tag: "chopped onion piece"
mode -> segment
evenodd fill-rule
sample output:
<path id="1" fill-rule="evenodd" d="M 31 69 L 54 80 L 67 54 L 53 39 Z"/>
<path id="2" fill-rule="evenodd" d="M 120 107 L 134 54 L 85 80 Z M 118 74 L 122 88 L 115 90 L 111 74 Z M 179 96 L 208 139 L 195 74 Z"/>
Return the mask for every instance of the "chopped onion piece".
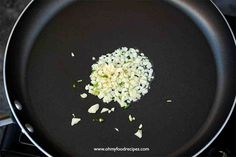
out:
<path id="1" fill-rule="evenodd" d="M 111 108 L 111 111 L 114 112 L 115 111 L 115 107 Z"/>
<path id="2" fill-rule="evenodd" d="M 139 129 L 142 129 L 143 125 L 141 123 L 139 126 Z"/>
<path id="3" fill-rule="evenodd" d="M 134 135 L 141 139 L 142 137 L 142 130 L 139 129 Z"/>
<path id="4" fill-rule="evenodd" d="M 83 81 L 81 80 L 77 80 L 78 83 L 81 83 Z"/>
<path id="5" fill-rule="evenodd" d="M 71 126 L 73 126 L 77 124 L 81 121 L 81 118 L 75 118 L 75 115 L 73 114 L 72 113 L 73 117 L 71 121 Z"/>
<path id="6" fill-rule="evenodd" d="M 128 117 L 130 122 L 134 121 L 135 119 L 136 118 L 131 116 L 133 115 L 129 115 L 129 117 Z"/>
<path id="7" fill-rule="evenodd" d="M 73 126 L 81 121 L 81 118 L 72 118 L 71 125 L 72 126 Z"/>
<path id="8" fill-rule="evenodd" d="M 82 99 L 83 98 L 86 98 L 88 96 L 86 95 L 88 94 L 84 93 L 80 95 Z"/>
<path id="9" fill-rule="evenodd" d="M 133 119 L 131 115 L 128 116 L 130 117 L 128 117 L 130 122 L 132 122 Z"/>
<path id="10" fill-rule="evenodd" d="M 99 109 L 99 104 L 96 104 L 92 106 L 88 109 L 88 113 L 96 113 Z"/>
<path id="11" fill-rule="evenodd" d="M 107 108 L 103 108 L 101 111 L 101 113 L 104 113 L 109 111 L 109 109 Z"/>
<path id="12" fill-rule="evenodd" d="M 99 122 L 101 123 L 105 121 L 104 120 L 103 118 L 99 118 Z"/>

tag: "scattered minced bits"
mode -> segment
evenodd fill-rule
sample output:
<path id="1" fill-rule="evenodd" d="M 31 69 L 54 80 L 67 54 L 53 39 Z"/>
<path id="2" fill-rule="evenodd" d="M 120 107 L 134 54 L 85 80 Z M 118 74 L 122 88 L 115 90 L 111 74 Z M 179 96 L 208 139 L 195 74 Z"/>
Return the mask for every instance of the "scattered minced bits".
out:
<path id="1" fill-rule="evenodd" d="M 83 80 L 78 80 L 71 86 L 74 88 L 76 88 L 78 83 L 81 83 L 82 81 Z"/>
<path id="2" fill-rule="evenodd" d="M 139 129 L 134 135 L 141 139 L 142 137 L 142 130 Z"/>
<path id="3" fill-rule="evenodd" d="M 99 104 L 96 104 L 92 106 L 88 109 L 88 113 L 96 113 L 99 109 Z"/>
<path id="4" fill-rule="evenodd" d="M 115 107 L 114 107 L 110 109 L 106 108 L 104 108 L 101 110 L 101 114 L 102 113 L 108 112 L 110 115 L 110 113 L 115 111 Z"/>
<path id="5" fill-rule="evenodd" d="M 73 117 L 71 121 L 71 126 L 73 126 L 77 124 L 81 121 L 81 118 L 76 118 L 74 114 L 72 114 Z"/>
<path id="6" fill-rule="evenodd" d="M 81 80 L 77 80 L 77 83 L 81 83 L 83 81 Z"/>
<path id="7" fill-rule="evenodd" d="M 135 119 L 136 118 L 131 115 L 128 116 L 130 122 L 134 121 Z"/>
<path id="8" fill-rule="evenodd" d="M 142 129 L 143 125 L 141 123 L 139 126 L 139 129 Z"/>
<path id="9" fill-rule="evenodd" d="M 141 123 L 138 128 L 138 130 L 134 135 L 141 139 L 143 134 L 142 127 L 143 129 L 143 125 Z"/>
<path id="10" fill-rule="evenodd" d="M 147 94 L 150 87 L 150 81 L 154 78 L 153 73 L 152 65 L 148 58 L 142 53 L 139 53 L 139 49 L 129 48 L 123 47 L 116 50 L 112 53 L 109 53 L 105 55 L 100 56 L 98 61 L 92 65 L 92 72 L 90 76 L 91 82 L 85 88 L 90 93 L 97 96 L 98 98 L 103 100 L 103 102 L 108 103 L 112 101 L 119 103 L 121 107 L 125 107 L 131 103 L 131 102 L 135 102 L 139 100 L 143 95 Z"/>
<path id="11" fill-rule="evenodd" d="M 87 98 L 87 94 L 85 93 L 84 93 L 80 95 L 82 99 L 83 98 Z"/>
<path id="12" fill-rule="evenodd" d="M 153 67 L 151 63 L 144 53 L 140 53 L 138 49 L 122 47 L 118 49 L 111 53 L 104 55 L 100 56 L 96 63 L 92 65 L 92 72 L 90 75 L 91 82 L 85 86 L 85 90 L 103 100 L 104 103 L 109 103 L 112 101 L 117 102 L 121 107 L 125 109 L 129 108 L 131 103 L 139 100 L 143 96 L 147 94 L 150 87 L 150 82 L 154 79 L 153 72 Z M 96 113 L 99 109 L 99 104 L 94 104 L 88 109 L 88 113 Z M 133 134 L 139 138 L 142 138 L 143 134 L 142 129 L 144 125 L 140 124 L 137 131 Z M 106 112 L 110 113 L 115 111 L 115 107 L 111 108 L 102 108 L 100 113 L 104 113 Z M 72 126 L 80 122 L 82 118 L 77 118 L 73 115 L 71 126 Z M 93 119 L 93 120 L 101 123 L 105 121 L 102 117 L 98 119 Z M 129 115 L 129 121 L 131 122 L 135 120 L 135 116 Z M 88 94 L 82 93 L 80 98 L 86 98 Z M 75 57 L 75 55 L 72 51 L 70 56 Z M 77 83 L 81 83 L 83 80 L 77 80 Z M 96 61 L 96 58 L 92 56 L 92 60 Z M 169 104 L 173 100 L 166 100 Z M 119 132 L 119 128 L 113 128 L 118 132 Z M 74 89 L 77 84 L 73 84 Z"/>
<path id="13" fill-rule="evenodd" d="M 105 121 L 103 118 L 98 118 L 100 119 L 93 119 L 94 122 L 100 122 L 101 123 Z"/>
<path id="14" fill-rule="evenodd" d="M 99 118 L 99 120 L 97 120 L 101 123 L 105 121 L 104 120 L 103 118 Z"/>
<path id="15" fill-rule="evenodd" d="M 115 111 L 115 107 L 111 108 L 108 112 L 110 115 L 110 113 Z"/>
<path id="16" fill-rule="evenodd" d="M 115 111 L 115 107 L 111 108 L 111 111 L 114 112 Z"/>

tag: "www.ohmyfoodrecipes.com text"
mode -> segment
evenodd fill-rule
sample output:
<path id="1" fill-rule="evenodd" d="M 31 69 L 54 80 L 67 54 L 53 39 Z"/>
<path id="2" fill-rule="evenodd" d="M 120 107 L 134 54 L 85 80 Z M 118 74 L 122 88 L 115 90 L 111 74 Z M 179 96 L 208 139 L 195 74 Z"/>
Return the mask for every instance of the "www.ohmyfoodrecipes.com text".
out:
<path id="1" fill-rule="evenodd" d="M 111 152 L 146 152 L 151 150 L 148 148 L 136 148 L 131 147 L 129 148 L 125 147 L 121 148 L 117 147 L 114 148 L 109 147 L 105 148 L 95 148 L 92 150 L 96 151 L 100 152 L 98 151 Z"/>

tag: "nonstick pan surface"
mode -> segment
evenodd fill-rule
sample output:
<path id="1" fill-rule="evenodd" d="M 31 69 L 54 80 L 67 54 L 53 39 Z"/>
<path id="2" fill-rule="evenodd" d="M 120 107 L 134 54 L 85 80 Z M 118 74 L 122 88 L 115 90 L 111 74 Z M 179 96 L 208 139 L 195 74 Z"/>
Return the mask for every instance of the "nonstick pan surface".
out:
<path id="1" fill-rule="evenodd" d="M 49 156 L 101 157 L 144 157 L 197 155 L 214 140 L 227 121 L 234 107 L 236 71 L 236 59 L 235 54 L 236 50 L 233 36 L 225 20 L 215 6 L 209 1 L 92 1 L 55 0 L 51 1 L 42 0 L 32 2 L 23 14 L 14 29 L 10 38 L 6 53 L 4 67 L 4 77 L 6 93 L 14 116 L 23 131 L 39 149 Z M 155 78 L 152 82 L 150 91 L 140 101 L 133 103 L 129 109 L 123 111 L 116 102 L 107 105 L 116 106 L 116 110 L 113 114 L 102 116 L 107 120 L 102 124 L 92 122 L 93 117 L 86 112 L 90 106 L 96 103 L 104 105 L 97 97 L 89 95 L 87 99 L 81 99 L 80 94 L 84 92 L 84 86 L 90 82 L 89 76 L 91 72 L 91 65 L 95 62 L 90 58 L 113 52 L 116 48 L 125 47 L 139 48 L 151 61 L 154 67 Z M 95 151 L 94 148 L 149 148 L 149 151 Z M 143 138 L 139 139 L 132 134 L 141 122 L 143 126 Z M 78 125 L 71 127 L 70 123 L 73 113 L 83 118 Z M 131 125 L 128 121 L 128 114 L 134 114 L 137 120 Z M 73 88 L 72 84 L 78 79 L 82 79 L 81 87 Z M 120 133 L 116 132 L 113 128 L 120 128 Z M 75 57 L 71 57 L 71 52 L 75 52 Z M 166 103 L 168 99 L 172 99 L 172 103 Z"/>

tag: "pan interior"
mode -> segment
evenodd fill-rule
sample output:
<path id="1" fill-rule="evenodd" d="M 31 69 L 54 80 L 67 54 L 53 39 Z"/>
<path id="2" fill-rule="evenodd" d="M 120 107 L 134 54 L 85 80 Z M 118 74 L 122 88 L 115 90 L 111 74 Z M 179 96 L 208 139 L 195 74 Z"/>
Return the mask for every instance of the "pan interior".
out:
<path id="1" fill-rule="evenodd" d="M 208 42 L 200 30 L 190 18 L 176 8 L 164 1 L 146 2 L 119 2 L 115 3 L 109 2 L 82 2 L 78 1 L 64 8 L 47 23 L 33 41 L 29 56 L 24 61 L 19 77 L 24 77 L 24 81 L 20 82 L 20 92 L 27 91 L 22 101 L 29 102 L 23 106 L 27 115 L 32 121 L 35 132 L 32 136 L 37 136 L 36 140 L 44 148 L 49 147 L 48 152 L 55 156 L 87 156 L 94 157 L 129 156 L 142 157 L 167 155 L 176 151 L 183 145 L 190 141 L 204 123 L 213 105 L 216 88 L 216 68 L 213 54 Z M 155 76 L 148 94 L 139 101 L 132 104 L 130 108 L 126 110 L 120 109 L 117 103 L 104 104 L 97 97 L 90 95 L 85 99 L 81 99 L 80 94 L 85 92 L 84 86 L 90 82 L 91 65 L 95 62 L 92 57 L 97 58 L 103 54 L 113 52 L 116 48 L 125 47 L 139 48 L 151 61 L 154 67 Z M 116 110 L 113 114 L 93 115 L 87 113 L 88 108 L 96 103 L 108 107 L 116 106 Z M 108 151 L 94 151 L 94 148 L 109 148 L 149 148 L 151 151 L 139 152 L 122 151 L 118 152 Z M 141 122 L 143 126 L 143 139 L 138 139 L 134 134 Z M 80 123 L 71 128 L 70 124 L 73 114 L 83 119 Z M 106 121 L 102 124 L 93 122 L 93 118 L 103 117 Z M 136 121 L 131 124 L 128 120 L 129 113 L 136 117 Z M 77 79 L 83 80 L 76 89 L 72 87 Z M 22 54 L 27 53 L 21 48 L 17 53 Z M 172 103 L 166 103 L 168 99 L 172 99 Z M 113 128 L 119 128 L 120 132 L 116 132 Z M 71 52 L 75 53 L 75 57 L 71 57 Z"/>

